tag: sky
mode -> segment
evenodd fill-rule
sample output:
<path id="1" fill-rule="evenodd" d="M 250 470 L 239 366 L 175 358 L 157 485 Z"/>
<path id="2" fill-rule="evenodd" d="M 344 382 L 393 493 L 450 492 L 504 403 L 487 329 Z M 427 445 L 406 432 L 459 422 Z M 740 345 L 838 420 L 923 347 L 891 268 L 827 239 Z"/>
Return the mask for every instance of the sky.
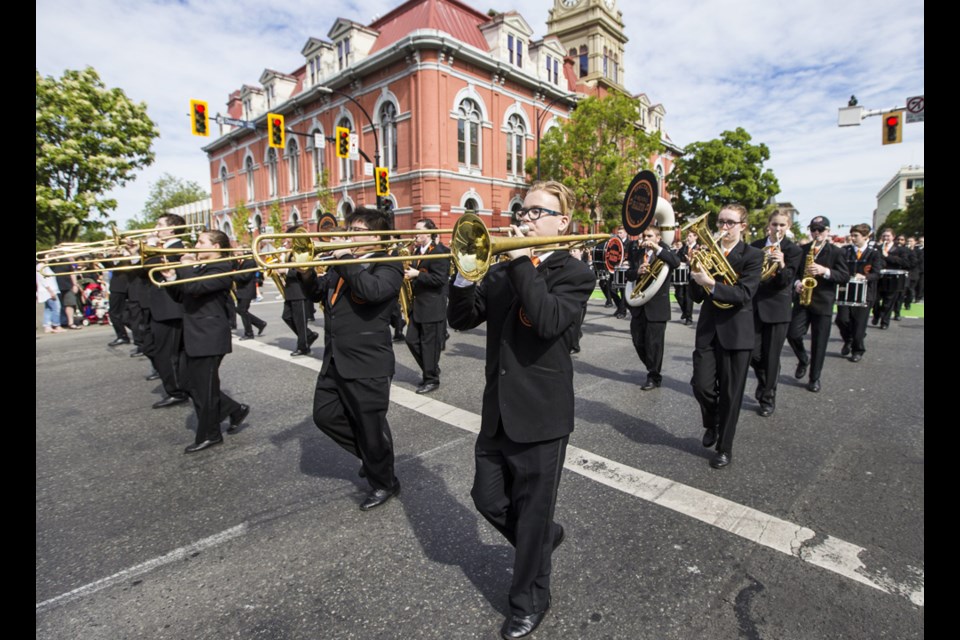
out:
<path id="1" fill-rule="evenodd" d="M 905 124 L 902 144 L 881 146 L 881 117 L 867 117 L 859 127 L 837 127 L 838 108 L 845 106 L 852 93 L 868 111 L 903 107 L 908 97 L 924 94 L 924 4 L 918 0 L 807 0 L 801 3 L 772 0 L 680 0 L 649 2 L 615 0 L 626 26 L 625 85 L 632 94 L 643 93 L 666 108 L 665 130 L 677 146 L 718 138 L 723 131 L 742 127 L 771 150 L 766 166 L 775 172 L 782 190 L 776 200 L 794 204 L 804 227 L 816 214 L 829 217 L 835 230 L 871 219 L 878 192 L 903 165 L 924 165 L 924 123 Z M 188 115 L 190 98 L 209 100 L 211 112 L 225 112 L 227 95 L 245 84 L 257 85 L 265 68 L 289 73 L 304 63 L 299 51 L 310 36 L 325 39 L 337 16 L 367 24 L 401 4 L 400 0 L 329 3 L 315 2 L 283 3 L 260 0 L 36 0 L 36 69 L 43 76 L 61 76 L 64 70 L 93 66 L 108 87 L 119 87 L 134 101 L 145 102 L 161 133 L 154 146 L 157 161 L 111 195 L 120 203 L 112 219 L 122 222 L 140 214 L 151 185 L 165 173 L 197 182 L 210 191 L 209 168 L 201 146 L 208 140 L 190 135 Z M 545 35 L 547 14 L 555 0 L 463 0 L 478 10 L 518 11 L 532 27 L 537 40 Z"/>

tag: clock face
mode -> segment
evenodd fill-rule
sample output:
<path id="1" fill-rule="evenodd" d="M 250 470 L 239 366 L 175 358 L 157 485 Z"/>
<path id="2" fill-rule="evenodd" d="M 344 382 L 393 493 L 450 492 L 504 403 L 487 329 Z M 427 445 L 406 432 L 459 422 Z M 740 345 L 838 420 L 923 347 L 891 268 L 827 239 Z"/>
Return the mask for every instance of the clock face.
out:
<path id="1" fill-rule="evenodd" d="M 570 8 L 576 5 L 579 1 L 580 0 L 561 0 L 561 4 L 566 8 Z"/>
<path id="2" fill-rule="evenodd" d="M 604 0 L 607 7 L 607 8 L 612 10 L 614 6 L 615 2 L 615 0 Z"/>

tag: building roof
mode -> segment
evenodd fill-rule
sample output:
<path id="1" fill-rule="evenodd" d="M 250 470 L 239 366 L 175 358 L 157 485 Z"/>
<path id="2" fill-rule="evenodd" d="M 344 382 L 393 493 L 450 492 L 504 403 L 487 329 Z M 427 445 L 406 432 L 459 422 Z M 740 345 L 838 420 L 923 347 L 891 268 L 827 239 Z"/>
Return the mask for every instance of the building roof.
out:
<path id="1" fill-rule="evenodd" d="M 420 29 L 433 29 L 444 32 L 465 43 L 485 51 L 489 47 L 478 27 L 489 20 L 488 16 L 456 0 L 409 0 L 384 16 L 370 24 L 367 28 L 379 31 L 379 36 L 369 53 L 375 53 L 406 37 L 411 33 Z"/>

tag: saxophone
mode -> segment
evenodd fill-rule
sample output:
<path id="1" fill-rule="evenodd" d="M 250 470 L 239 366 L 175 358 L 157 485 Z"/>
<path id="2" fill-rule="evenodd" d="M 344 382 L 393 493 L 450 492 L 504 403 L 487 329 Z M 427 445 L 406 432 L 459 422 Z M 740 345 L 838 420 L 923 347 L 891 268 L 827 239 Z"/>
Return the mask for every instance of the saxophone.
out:
<path id="1" fill-rule="evenodd" d="M 799 297 L 799 305 L 806 307 L 811 305 L 814 290 L 818 284 L 816 278 L 810 275 L 806 275 L 801 281 L 802 287 Z M 805 275 L 814 263 L 816 257 L 825 244 L 825 241 L 818 243 L 813 243 L 806 258 L 804 271 Z"/>

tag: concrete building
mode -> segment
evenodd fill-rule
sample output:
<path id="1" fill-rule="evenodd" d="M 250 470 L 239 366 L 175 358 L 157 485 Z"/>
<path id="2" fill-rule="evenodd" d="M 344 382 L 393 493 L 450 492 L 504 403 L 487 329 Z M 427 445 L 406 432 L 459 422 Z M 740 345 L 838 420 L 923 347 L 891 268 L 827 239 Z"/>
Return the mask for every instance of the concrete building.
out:
<path id="1" fill-rule="evenodd" d="M 527 20 L 515 11 L 485 14 L 458 0 L 409 0 L 367 25 L 336 18 L 325 38 L 309 37 L 301 49 L 303 65 L 291 71 L 264 69 L 256 85 L 244 85 L 228 97 L 227 116 L 256 123 L 258 130 L 221 125 L 220 136 L 204 148 L 209 157 L 214 227 L 225 228 L 241 202 L 258 228 L 302 222 L 314 230 L 322 194 L 339 218 L 356 207 L 377 205 L 371 165 L 377 156 L 390 171 L 391 200 L 398 229 L 411 228 L 419 217 L 432 217 L 442 229 L 451 226 L 462 212 L 475 211 L 492 227 L 508 224 L 510 211 L 520 208 L 527 186 L 523 162 L 536 152 L 537 137 L 569 116 L 579 97 L 623 90 L 624 25 L 615 0 L 553 0 L 546 35 L 538 39 Z M 673 157 L 681 153 L 664 132 L 665 109 L 639 93 L 638 124 L 650 132 L 659 132 L 668 150 L 651 160 L 654 170 L 662 176 L 670 172 Z M 359 134 L 358 147 L 371 161 L 338 159 L 330 142 L 337 126 Z M 268 111 L 285 115 L 286 149 L 268 148 L 265 120 Z"/>
<path id="2" fill-rule="evenodd" d="M 907 165 L 901 167 L 899 171 L 887 182 L 877 195 L 877 207 L 874 212 L 873 219 L 873 227 L 876 231 L 881 228 L 890 212 L 899 209 L 906 209 L 909 199 L 917 188 L 924 187 L 924 168 L 920 166 Z"/>

